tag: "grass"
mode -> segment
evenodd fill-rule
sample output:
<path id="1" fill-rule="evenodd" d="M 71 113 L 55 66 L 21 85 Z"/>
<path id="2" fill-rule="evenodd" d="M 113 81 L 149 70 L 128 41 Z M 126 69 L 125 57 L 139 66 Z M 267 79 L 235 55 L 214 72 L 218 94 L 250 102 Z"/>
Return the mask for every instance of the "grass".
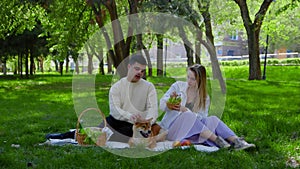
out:
<path id="1" fill-rule="evenodd" d="M 193 149 L 180 150 L 175 149 L 153 155 L 148 152 L 134 149 L 128 150 L 117 150 L 112 153 L 99 147 L 57 146 L 38 145 L 45 141 L 45 133 L 64 132 L 75 127 L 77 119 L 72 96 L 72 83 L 73 77 L 69 75 L 62 76 L 56 75 L 37 75 L 29 79 L 18 79 L 12 76 L 8 77 L 0 76 L 0 164 L 1 168 L 25 168 L 33 166 L 35 168 L 244 168 L 288 168 L 285 163 L 292 157 L 300 160 L 299 144 L 300 110 L 300 66 L 267 66 L 266 81 L 248 81 L 248 68 L 244 66 L 223 67 L 226 77 L 227 89 L 226 100 L 222 120 L 240 136 L 245 136 L 246 140 L 257 144 L 257 149 L 250 151 L 232 151 L 222 150 L 212 153 L 199 152 Z M 108 92 L 113 76 L 97 76 L 95 80 L 96 100 L 98 105 L 105 114 L 109 113 L 108 100 Z M 147 79 L 153 82 L 157 89 L 159 98 L 175 80 L 172 78 L 166 78 L 152 77 Z M 168 74 L 178 77 L 185 77 L 185 68 L 168 68 Z M 145 154 L 151 156 L 146 158 L 129 158 L 124 156 L 134 153 Z M 16 149 L 13 144 L 21 145 Z"/>

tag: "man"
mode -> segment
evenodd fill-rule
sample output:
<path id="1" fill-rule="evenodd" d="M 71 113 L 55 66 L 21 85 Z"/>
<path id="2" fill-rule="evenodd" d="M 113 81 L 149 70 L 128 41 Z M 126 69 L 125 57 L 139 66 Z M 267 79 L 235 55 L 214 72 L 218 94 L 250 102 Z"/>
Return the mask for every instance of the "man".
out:
<path id="1" fill-rule="evenodd" d="M 106 119 L 108 126 L 112 129 L 114 133 L 109 140 L 122 141 L 127 142 L 130 137 L 132 137 L 132 127 L 135 122 L 142 121 L 152 118 L 151 124 L 154 124 L 158 116 L 157 100 L 157 96 L 155 88 L 153 84 L 147 81 L 142 78 L 145 74 L 147 62 L 143 56 L 139 54 L 133 54 L 129 59 L 127 76 L 120 79 L 117 83 L 113 84 L 109 92 L 110 115 Z"/>
<path id="2" fill-rule="evenodd" d="M 133 54 L 129 59 L 127 76 L 121 79 L 114 84 L 112 86 L 109 92 L 110 115 L 106 119 L 109 128 L 113 130 L 113 134 L 110 138 L 110 141 L 115 141 L 128 142 L 129 138 L 133 136 L 132 127 L 135 122 L 142 121 L 152 118 L 151 124 L 154 124 L 158 116 L 157 94 L 155 88 L 153 84 L 143 79 L 146 69 L 147 62 L 143 56 L 139 54 Z M 49 134 L 45 137 L 48 139 L 55 139 L 74 138 L 75 133 L 74 131 L 61 134 L 60 133 L 54 134 Z M 105 123 L 101 123 L 99 127 L 103 128 Z"/>

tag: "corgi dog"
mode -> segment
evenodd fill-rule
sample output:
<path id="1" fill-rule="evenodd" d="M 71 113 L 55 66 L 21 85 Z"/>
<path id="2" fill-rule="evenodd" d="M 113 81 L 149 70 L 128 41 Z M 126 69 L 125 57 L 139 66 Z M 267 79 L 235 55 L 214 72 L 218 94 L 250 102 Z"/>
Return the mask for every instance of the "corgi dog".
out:
<path id="1" fill-rule="evenodd" d="M 165 139 L 166 135 L 164 132 L 160 137 L 159 135 L 161 128 L 158 124 L 155 124 L 151 126 L 151 122 L 152 118 L 142 122 L 137 122 L 133 125 L 132 130 L 133 128 L 133 134 L 132 138 L 130 138 L 128 143 L 130 147 L 138 146 L 138 145 L 147 147 L 152 149 L 156 147 L 156 142 L 158 141 L 162 141 Z"/>

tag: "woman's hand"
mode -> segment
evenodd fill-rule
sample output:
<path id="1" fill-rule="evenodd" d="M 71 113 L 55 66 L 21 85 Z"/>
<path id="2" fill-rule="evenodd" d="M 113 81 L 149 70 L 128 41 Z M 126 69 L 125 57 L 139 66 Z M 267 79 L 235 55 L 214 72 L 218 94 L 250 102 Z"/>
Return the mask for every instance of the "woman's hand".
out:
<path id="1" fill-rule="evenodd" d="M 182 106 L 179 104 L 175 105 L 173 105 L 169 106 L 169 109 L 174 110 L 176 110 L 182 112 L 186 112 L 188 109 L 186 107 Z"/>
<path id="2" fill-rule="evenodd" d="M 179 104 L 173 105 L 173 104 L 167 107 L 170 108 L 168 109 L 180 111 L 180 109 L 181 105 Z"/>

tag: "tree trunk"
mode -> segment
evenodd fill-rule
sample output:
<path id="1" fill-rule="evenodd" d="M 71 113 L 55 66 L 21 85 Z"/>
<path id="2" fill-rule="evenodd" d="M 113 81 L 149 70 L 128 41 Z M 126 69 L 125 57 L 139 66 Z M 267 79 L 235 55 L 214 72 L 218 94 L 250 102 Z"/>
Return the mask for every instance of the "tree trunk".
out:
<path id="1" fill-rule="evenodd" d="M 23 55 L 25 54 L 21 53 L 20 57 L 19 60 L 20 58 L 19 63 L 19 71 L 20 77 L 23 77 Z"/>
<path id="2" fill-rule="evenodd" d="M 55 65 L 55 71 L 58 72 L 59 72 L 59 66 L 58 62 L 59 64 L 58 60 L 53 60 Z"/>
<path id="3" fill-rule="evenodd" d="M 100 53 L 96 54 L 97 59 L 98 57 L 99 63 L 99 74 L 104 75 L 105 75 L 104 69 L 104 65 L 103 52 L 103 48 L 100 47 L 99 50 L 99 52 Z"/>
<path id="4" fill-rule="evenodd" d="M 125 77 L 127 74 L 127 61 L 126 59 L 123 63 L 123 60 L 129 56 L 130 48 L 131 36 L 128 37 L 125 45 L 125 42 L 120 22 L 118 19 L 117 7 L 116 6 L 115 0 L 112 0 L 108 1 L 103 1 L 104 6 L 108 9 L 112 23 L 112 27 L 114 43 L 114 49 L 115 55 L 112 56 L 113 64 L 116 69 L 117 67 L 117 71 L 120 76 L 121 77 Z"/>
<path id="5" fill-rule="evenodd" d="M 258 35 L 256 35 L 254 28 L 250 28 L 248 34 L 248 38 L 249 62 L 249 80 L 261 80 L 262 76 L 261 75 L 261 71 L 259 53 L 259 39 Z"/>
<path id="6" fill-rule="evenodd" d="M 63 75 L 63 67 L 64 61 L 60 61 L 59 63 L 59 67 L 61 76 Z"/>
<path id="7" fill-rule="evenodd" d="M 116 61 L 119 63 L 113 63 L 119 65 L 121 62 L 126 56 L 124 56 L 123 49 L 125 46 L 124 38 L 120 22 L 119 23 L 117 9 L 116 5 L 115 0 L 111 0 L 109 1 L 104 2 L 105 7 L 108 9 L 112 23 L 113 36 L 114 42 L 114 48 L 116 55 Z M 117 67 L 116 65 L 115 67 Z"/>
<path id="8" fill-rule="evenodd" d="M 64 72 L 68 73 L 69 71 L 69 55 L 67 54 L 65 61 L 66 59 L 66 71 Z"/>
<path id="9" fill-rule="evenodd" d="M 88 58 L 88 74 L 92 74 L 93 68 L 93 64 L 92 57 L 93 59 L 93 54 L 88 52 L 87 54 Z"/>
<path id="10" fill-rule="evenodd" d="M 104 62 L 102 59 L 99 64 L 99 74 L 104 75 L 105 75 L 104 68 Z"/>
<path id="11" fill-rule="evenodd" d="M 123 35 L 121 26 L 119 21 L 118 18 L 117 10 L 115 0 L 106 1 L 102 1 L 99 3 L 95 3 L 91 0 L 86 0 L 87 4 L 91 6 L 93 10 L 96 17 L 96 21 L 104 36 L 106 41 L 107 46 L 109 50 L 110 54 L 109 54 L 112 60 L 114 67 L 118 69 L 118 74 L 122 77 L 126 76 L 127 74 L 127 66 L 125 62 L 123 63 L 125 64 L 120 65 L 125 58 L 129 56 L 131 37 L 127 38 L 126 45 L 125 42 L 124 37 Z M 112 22 L 112 27 L 114 43 L 113 48 L 114 46 L 114 50 L 111 49 L 112 45 L 108 34 L 103 26 L 104 26 L 104 20 L 105 16 L 103 16 L 103 12 L 101 9 L 101 4 L 103 4 L 109 12 L 110 18 Z"/>
<path id="12" fill-rule="evenodd" d="M 203 42 L 201 43 L 207 48 L 209 53 L 210 53 L 210 58 L 212 66 L 213 77 L 214 79 L 218 79 L 221 89 L 222 93 L 225 94 L 226 92 L 226 85 L 221 72 L 217 57 L 216 50 L 214 44 L 214 37 L 212 31 L 211 21 L 211 17 L 209 11 L 209 7 L 210 5 L 208 0 L 208 4 L 205 7 L 201 14 L 202 14 L 203 18 L 204 18 L 205 28 L 206 42 L 201 39 L 198 40 Z"/>
<path id="13" fill-rule="evenodd" d="M 185 51 L 186 49 L 187 60 L 187 64 L 188 66 L 192 66 L 194 64 L 193 57 L 193 49 L 191 47 L 193 46 L 191 42 L 189 41 L 183 28 L 182 25 L 178 25 L 179 35 L 184 43 Z"/>
<path id="14" fill-rule="evenodd" d="M 35 72 L 36 67 L 35 66 L 34 58 L 33 54 L 33 50 L 30 50 L 30 75 L 33 75 Z"/>
<path id="15" fill-rule="evenodd" d="M 151 77 L 153 76 L 153 70 L 151 61 L 149 51 L 143 43 L 142 44 L 142 48 L 145 53 L 148 65 L 148 76 Z"/>
<path id="16" fill-rule="evenodd" d="M 150 57 L 149 51 L 143 43 L 142 40 L 142 35 L 140 34 L 138 35 L 136 35 L 137 41 L 137 48 L 140 52 L 141 51 L 143 50 L 146 56 L 146 58 L 148 66 L 148 76 L 150 76 L 151 78 L 152 74 L 152 65 Z"/>
<path id="17" fill-rule="evenodd" d="M 201 64 L 201 52 L 202 52 L 201 48 L 202 32 L 203 31 L 198 31 L 197 34 L 197 36 L 195 44 L 195 61 L 197 64 Z"/>
<path id="18" fill-rule="evenodd" d="M 152 65 L 149 52 L 145 45 L 143 43 L 142 38 L 143 40 L 142 34 L 138 34 L 137 36 L 136 34 L 137 44 L 137 49 L 138 51 L 142 51 L 143 50 L 146 56 L 147 61 L 148 65 L 148 76 L 152 77 Z M 138 0 L 128 0 L 130 8 L 130 14 L 136 14 L 137 17 L 139 17 L 138 14 Z M 139 20 L 138 18 L 137 20 Z"/>
<path id="19" fill-rule="evenodd" d="M 20 54 L 18 58 L 18 73 L 22 79 L 23 76 L 23 55 L 25 54 L 21 53 Z"/>
<path id="20" fill-rule="evenodd" d="M 244 26 L 246 30 L 248 39 L 248 43 L 249 63 L 249 75 L 248 79 L 251 80 L 260 80 L 262 79 L 261 74 L 260 62 L 259 53 L 259 35 L 263 20 L 268 9 L 273 0 L 264 0 L 261 5 L 258 12 L 255 15 L 254 22 L 252 22 L 249 12 L 246 0 L 234 0 L 239 7 L 243 21 Z"/>
<path id="21" fill-rule="evenodd" d="M 75 70 L 78 75 L 80 71 L 79 69 L 79 65 L 78 58 L 77 56 L 75 60 L 73 57 L 75 64 Z"/>
<path id="22" fill-rule="evenodd" d="M 17 75 L 18 73 L 18 60 L 16 61 L 14 61 L 14 75 Z M 18 56 L 18 58 L 19 58 L 19 57 Z"/>
<path id="23" fill-rule="evenodd" d="M 159 34 L 156 35 L 157 39 L 157 76 L 163 76 L 163 35 Z"/>
<path id="24" fill-rule="evenodd" d="M 29 57 L 30 50 L 25 50 L 27 51 L 25 55 L 25 75 L 27 79 L 29 75 L 29 61 L 28 57 Z"/>
<path id="25" fill-rule="evenodd" d="M 94 6 L 92 6 L 94 12 L 96 16 L 96 22 L 97 22 L 100 29 L 105 39 L 106 45 L 109 50 L 107 54 L 107 59 L 109 63 L 110 67 L 112 64 L 113 61 L 114 63 L 115 55 L 115 54 L 113 50 L 112 49 L 112 45 L 110 39 L 110 38 L 105 27 L 104 28 L 104 23 L 103 19 L 102 12 L 98 12 L 101 11 L 100 5 L 99 4 L 99 9 L 97 10 L 98 9 Z M 108 71 L 110 73 L 111 71 L 111 67 Z M 108 59 L 109 58 L 111 59 Z"/>
<path id="26" fill-rule="evenodd" d="M 39 66 L 38 66 L 40 71 L 43 73 L 44 73 L 44 60 L 43 56 L 39 57 L 38 58 L 38 62 Z"/>
<path id="27" fill-rule="evenodd" d="M 194 64 L 193 55 L 193 50 L 190 46 L 185 43 L 184 42 L 184 46 L 186 51 L 187 58 L 187 62 L 188 66 L 192 66 Z"/>
<path id="28" fill-rule="evenodd" d="M 114 74 L 113 70 L 112 69 L 112 60 L 110 54 L 110 52 L 108 52 L 107 55 L 107 65 L 108 73 Z"/>
<path id="29" fill-rule="evenodd" d="M 3 65 L 2 69 L 3 75 L 7 75 L 7 61 L 5 58 L 2 63 L 3 63 Z M 1 64 L 1 60 L 0 62 Z"/>

